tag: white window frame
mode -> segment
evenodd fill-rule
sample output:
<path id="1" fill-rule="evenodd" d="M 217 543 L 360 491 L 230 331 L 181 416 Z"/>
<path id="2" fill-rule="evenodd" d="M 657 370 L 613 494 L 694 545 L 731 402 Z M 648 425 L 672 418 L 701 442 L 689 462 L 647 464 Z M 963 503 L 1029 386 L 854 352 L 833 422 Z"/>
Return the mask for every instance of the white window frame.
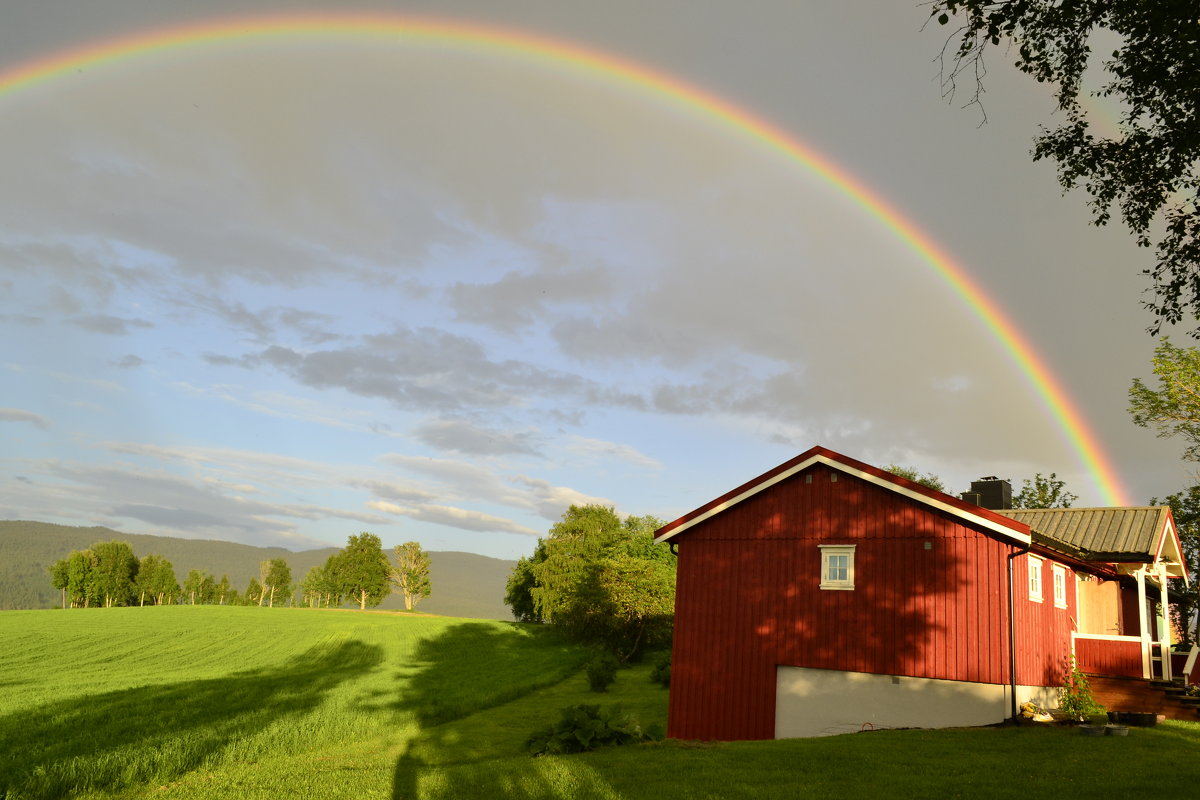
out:
<path id="1" fill-rule="evenodd" d="M 1027 585 L 1029 600 L 1034 602 L 1043 603 L 1043 580 L 1042 559 L 1031 555 L 1028 558 L 1028 578 Z"/>
<path id="2" fill-rule="evenodd" d="M 855 545 L 819 545 L 821 556 L 820 589 L 827 590 L 853 590 L 855 578 Z M 837 569 L 840 573 L 842 565 L 834 566 L 834 558 L 846 557 L 845 576 L 830 577 L 831 569 Z"/>
<path id="3" fill-rule="evenodd" d="M 1057 608 L 1067 608 L 1067 576 L 1065 567 L 1055 564 L 1052 568 L 1054 599 L 1054 603 Z"/>

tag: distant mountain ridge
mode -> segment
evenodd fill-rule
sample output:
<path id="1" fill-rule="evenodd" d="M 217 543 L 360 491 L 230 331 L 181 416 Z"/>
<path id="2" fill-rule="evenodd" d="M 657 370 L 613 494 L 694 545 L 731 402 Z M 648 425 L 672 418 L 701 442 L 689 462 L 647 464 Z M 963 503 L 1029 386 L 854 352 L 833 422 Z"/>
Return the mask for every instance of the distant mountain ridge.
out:
<path id="1" fill-rule="evenodd" d="M 30 521 L 0 521 L 0 610 L 57 607 L 61 596 L 50 584 L 49 566 L 74 550 L 82 550 L 99 541 L 126 541 L 139 558 L 153 553 L 171 561 L 181 584 L 192 568 L 212 573 L 218 581 L 225 574 L 238 591 L 244 593 L 251 577 L 257 578 L 259 561 L 275 558 L 285 558 L 297 585 L 311 567 L 322 563 L 340 548 L 334 547 L 295 552 L 277 547 L 257 547 L 230 542 L 124 533 L 103 527 L 80 527 Z M 491 619 L 511 619 L 511 613 L 503 601 L 506 580 L 517 562 L 457 551 L 429 551 L 431 562 L 432 595 L 418 604 L 418 611 L 442 615 Z M 387 609 L 403 608 L 402 597 L 394 592 L 380 607 Z"/>

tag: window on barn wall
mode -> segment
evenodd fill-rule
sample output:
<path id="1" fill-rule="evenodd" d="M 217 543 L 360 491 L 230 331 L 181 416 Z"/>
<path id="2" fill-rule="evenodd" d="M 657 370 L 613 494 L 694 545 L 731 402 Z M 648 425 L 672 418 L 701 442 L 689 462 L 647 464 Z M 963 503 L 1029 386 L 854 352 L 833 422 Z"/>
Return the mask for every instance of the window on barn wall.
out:
<path id="1" fill-rule="evenodd" d="M 1043 597 L 1042 590 L 1042 560 L 1032 556 L 1028 556 L 1028 576 L 1029 598 L 1031 601 L 1042 602 Z"/>
<path id="2" fill-rule="evenodd" d="M 1067 608 L 1066 583 L 1066 570 L 1063 566 L 1054 565 L 1052 569 L 1054 588 L 1054 603 L 1057 608 Z"/>
<path id="3" fill-rule="evenodd" d="M 836 590 L 854 590 L 854 565 L 855 545 L 819 545 L 822 557 L 821 564 L 821 575 L 820 588 Z"/>

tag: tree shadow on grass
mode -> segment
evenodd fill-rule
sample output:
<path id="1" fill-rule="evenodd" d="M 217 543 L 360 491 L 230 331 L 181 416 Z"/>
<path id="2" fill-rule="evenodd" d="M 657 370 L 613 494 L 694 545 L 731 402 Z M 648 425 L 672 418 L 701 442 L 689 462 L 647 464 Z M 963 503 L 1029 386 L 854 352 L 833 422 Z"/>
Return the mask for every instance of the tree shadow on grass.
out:
<path id="1" fill-rule="evenodd" d="M 527 624 L 466 623 L 449 628 L 440 636 L 421 642 L 411 664 L 396 675 L 402 689 L 394 707 L 413 716 L 421 730 L 408 744 L 396 765 L 393 786 L 394 800 L 435 797 L 454 798 L 513 798 L 562 796 L 561 777 L 521 751 L 521 743 L 534 729 L 557 718 L 557 709 L 545 709 L 545 719 L 490 719 L 486 728 L 449 724 L 475 713 L 513 701 L 537 690 L 552 686 L 579 672 L 589 652 L 564 640 L 553 628 Z M 582 796 L 601 797 L 611 794 L 605 786 L 586 779 L 587 789 Z"/>
<path id="2" fill-rule="evenodd" d="M 197 768 L 216 755 L 281 718 L 299 716 L 317 707 L 329 691 L 382 661 L 382 649 L 356 641 L 316 646 L 282 667 L 237 673 L 228 677 L 151 686 L 78 697 L 34 707 L 0 717 L 0 797 L 59 798 L 90 790 L 117 790 L 154 781 L 167 781 Z"/>

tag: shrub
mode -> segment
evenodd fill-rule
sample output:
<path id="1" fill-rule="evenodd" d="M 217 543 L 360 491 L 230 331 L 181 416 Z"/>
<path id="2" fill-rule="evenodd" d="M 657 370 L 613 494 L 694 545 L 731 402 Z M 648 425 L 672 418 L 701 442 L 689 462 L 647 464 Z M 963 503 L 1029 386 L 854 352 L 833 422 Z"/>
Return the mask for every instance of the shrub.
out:
<path id="1" fill-rule="evenodd" d="M 649 677 L 651 682 L 659 684 L 664 688 L 669 688 L 671 673 L 671 656 L 669 652 L 659 655 L 655 660 Z"/>
<path id="2" fill-rule="evenodd" d="M 631 716 L 622 713 L 619 704 L 609 707 L 582 704 L 561 708 L 561 718 L 558 723 L 529 735 L 525 743 L 525 750 L 533 756 L 570 754 L 588 751 L 604 746 L 631 744 L 656 738 L 662 738 L 661 733 L 654 730 L 644 730 Z"/>
<path id="3" fill-rule="evenodd" d="M 1059 708 L 1070 720 L 1079 721 L 1104 715 L 1105 711 L 1104 707 L 1095 700 L 1086 677 L 1078 668 L 1075 658 L 1071 656 L 1067 665 L 1067 674 L 1062 688 L 1059 695 Z"/>
<path id="4" fill-rule="evenodd" d="M 586 672 L 590 689 L 594 692 L 605 692 L 614 681 L 619 664 L 615 657 L 606 653 L 596 657 L 587 665 Z"/>

